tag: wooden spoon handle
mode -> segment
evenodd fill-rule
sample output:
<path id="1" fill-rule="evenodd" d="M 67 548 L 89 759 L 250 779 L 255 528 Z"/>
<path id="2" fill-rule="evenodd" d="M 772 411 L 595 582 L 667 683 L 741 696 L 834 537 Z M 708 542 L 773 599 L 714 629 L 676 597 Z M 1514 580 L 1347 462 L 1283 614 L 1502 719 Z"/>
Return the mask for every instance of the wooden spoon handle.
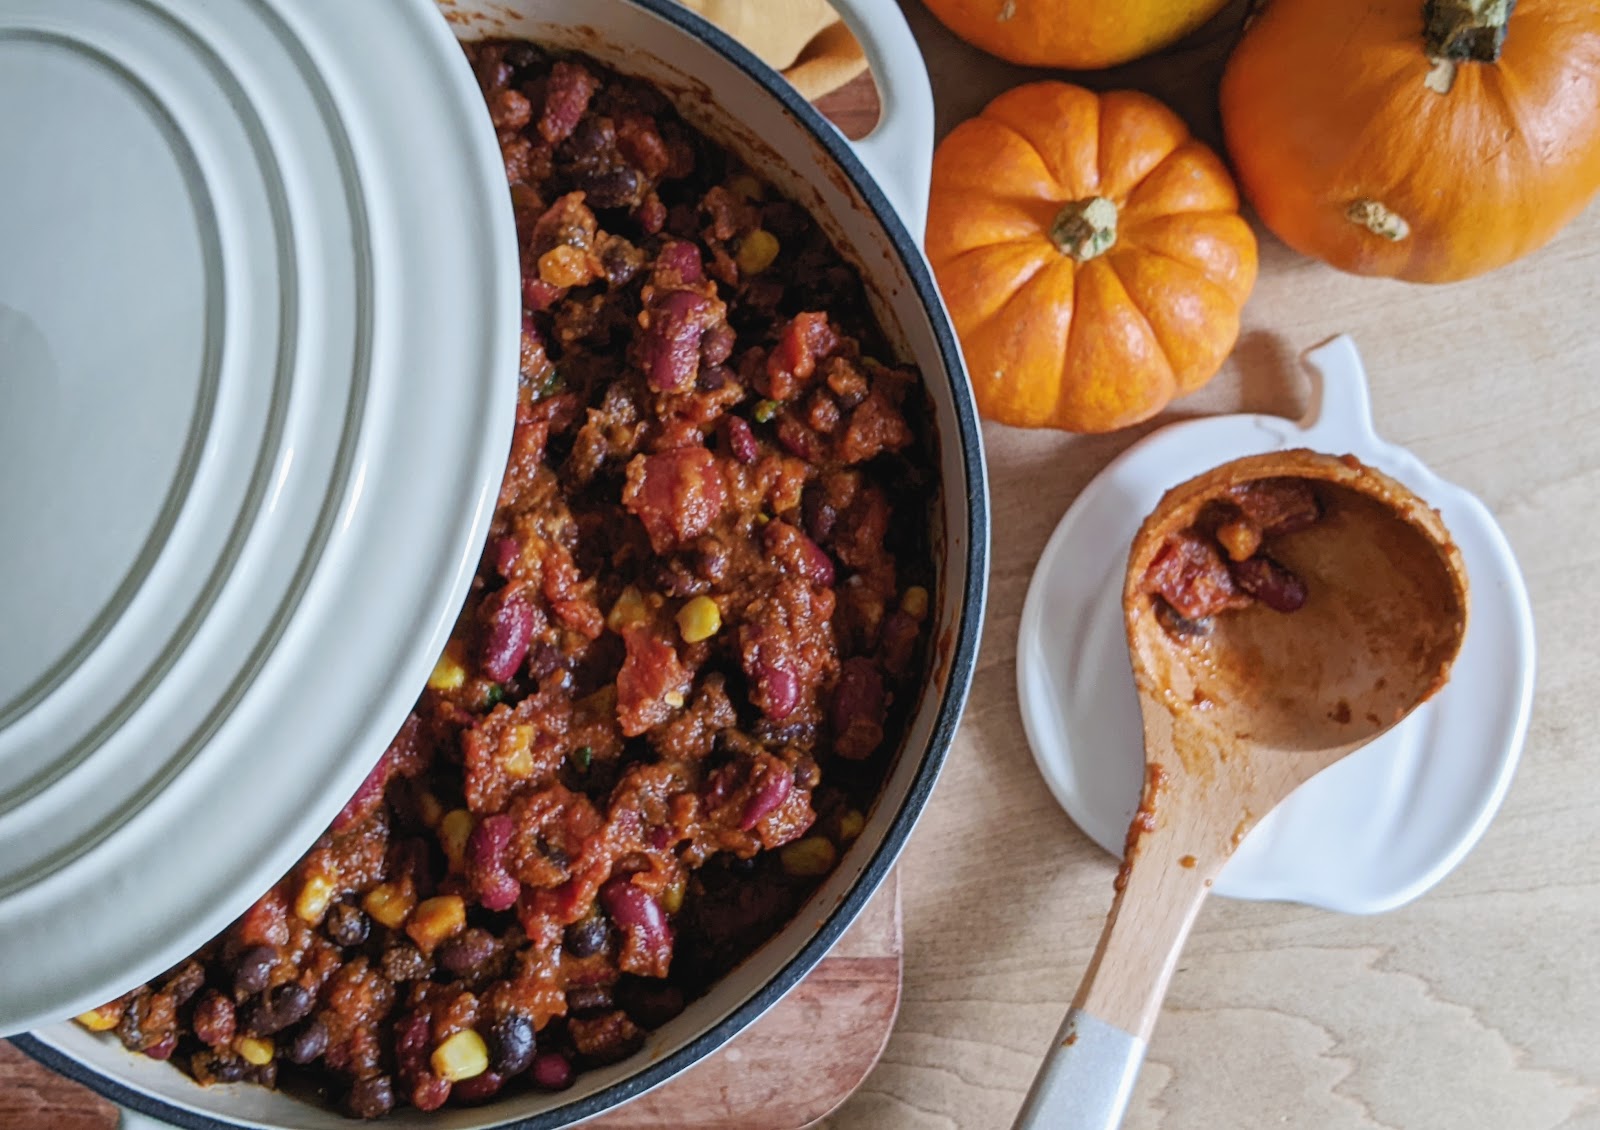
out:
<path id="1" fill-rule="evenodd" d="M 1182 949 L 1214 876 L 1227 856 L 1217 852 L 1204 862 L 1180 853 L 1180 836 L 1193 826 L 1181 819 L 1161 822 L 1129 848 L 1131 862 L 1068 1015 L 1045 1058 L 1015 1124 L 1015 1130 L 1114 1130 L 1121 1122 L 1151 1032 Z"/>

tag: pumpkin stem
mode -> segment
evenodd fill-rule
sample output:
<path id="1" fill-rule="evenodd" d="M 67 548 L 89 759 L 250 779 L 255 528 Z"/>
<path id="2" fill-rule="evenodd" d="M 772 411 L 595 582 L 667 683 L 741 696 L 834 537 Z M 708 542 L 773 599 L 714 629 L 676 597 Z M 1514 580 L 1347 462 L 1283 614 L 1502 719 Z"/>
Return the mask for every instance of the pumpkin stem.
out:
<path id="1" fill-rule="evenodd" d="M 1499 60 L 1507 33 L 1507 27 L 1517 0 L 1425 0 L 1423 8 L 1425 46 L 1429 58 L 1438 61 L 1494 63 Z"/>
<path id="2" fill-rule="evenodd" d="M 1050 237 L 1060 251 L 1082 264 L 1106 252 L 1116 243 L 1118 211 L 1115 204 L 1107 198 L 1097 196 L 1071 202 L 1064 206 L 1051 226 Z"/>

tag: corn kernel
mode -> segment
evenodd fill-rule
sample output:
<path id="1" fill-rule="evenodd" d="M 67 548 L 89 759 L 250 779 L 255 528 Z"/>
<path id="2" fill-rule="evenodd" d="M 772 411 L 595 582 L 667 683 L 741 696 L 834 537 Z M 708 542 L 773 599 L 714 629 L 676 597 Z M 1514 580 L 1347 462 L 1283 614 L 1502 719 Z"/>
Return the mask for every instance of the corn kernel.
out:
<path id="1" fill-rule="evenodd" d="M 840 819 L 840 838 L 842 842 L 847 843 L 852 842 L 859 837 L 864 828 L 865 822 L 865 816 L 859 811 L 851 808 Z"/>
<path id="2" fill-rule="evenodd" d="M 436 946 L 461 931 L 465 925 L 465 903 L 460 895 L 443 895 L 426 900 L 418 905 L 406 927 L 406 932 L 424 953 L 431 953 Z"/>
<path id="3" fill-rule="evenodd" d="M 836 850 L 830 841 L 820 836 L 811 836 L 786 845 L 780 849 L 780 862 L 785 873 L 795 877 L 815 877 L 827 874 L 832 868 L 837 856 Z"/>
<path id="4" fill-rule="evenodd" d="M 669 914 L 676 914 L 680 911 L 684 901 L 686 885 L 685 880 L 679 879 L 663 890 L 660 895 L 659 900 L 661 907 Z"/>
<path id="5" fill-rule="evenodd" d="M 75 1017 L 76 1022 L 87 1029 L 94 1032 L 106 1031 L 116 1027 L 120 1019 L 116 1012 L 107 1006 L 90 1010 Z"/>
<path id="6" fill-rule="evenodd" d="M 530 724 L 521 724 L 512 728 L 510 735 L 511 751 L 502 758 L 503 766 L 507 774 L 518 779 L 525 779 L 533 775 L 535 766 L 531 747 L 536 735 L 535 727 Z"/>
<path id="7" fill-rule="evenodd" d="M 453 653 L 453 646 L 447 646 L 446 650 L 439 658 L 428 680 L 428 687 L 435 690 L 444 691 L 458 689 L 464 684 L 466 677 L 465 667 Z"/>
<path id="8" fill-rule="evenodd" d="M 488 1069 L 488 1057 L 485 1041 L 471 1028 L 457 1032 L 445 1040 L 433 1051 L 429 1064 L 435 1074 L 452 1083 L 460 1082 L 482 1074 Z"/>
<path id="9" fill-rule="evenodd" d="M 607 625 L 612 631 L 620 632 L 626 628 L 641 625 L 647 618 L 647 609 L 643 596 L 636 587 L 630 585 L 622 591 L 607 617 Z"/>
<path id="10" fill-rule="evenodd" d="M 363 908 L 374 920 L 391 929 L 398 929 L 406 920 L 416 903 L 415 895 L 409 884 L 383 883 L 374 888 L 363 900 Z"/>
<path id="11" fill-rule="evenodd" d="M 930 597 L 927 589 L 921 586 L 912 586 L 906 590 L 902 597 L 900 606 L 902 611 L 916 620 L 921 621 L 928 615 Z"/>
<path id="12" fill-rule="evenodd" d="M 464 809 L 455 809 L 445 814 L 439 822 L 437 833 L 441 847 L 445 853 L 451 873 L 461 873 L 464 869 L 467 843 L 475 826 L 475 820 L 471 813 Z"/>
<path id="13" fill-rule="evenodd" d="M 246 1036 L 242 1036 L 235 1041 L 234 1048 L 241 1057 L 254 1066 L 264 1066 L 272 1062 L 275 1054 L 275 1048 L 272 1040 Z"/>
<path id="14" fill-rule="evenodd" d="M 674 690 L 666 692 L 661 698 L 671 707 L 675 709 L 683 707 L 685 700 L 684 696 L 681 692 Z"/>
<path id="15" fill-rule="evenodd" d="M 303 921 L 312 924 L 320 922 L 337 892 L 335 884 L 329 877 L 321 872 L 313 872 L 304 882 L 296 899 L 295 906 L 295 914 Z"/>
<path id="16" fill-rule="evenodd" d="M 747 275 L 759 274 L 770 268 L 777 257 L 780 247 L 778 239 L 771 233 L 762 229 L 756 229 L 742 240 L 736 259 L 741 272 Z"/>
<path id="17" fill-rule="evenodd" d="M 443 806 L 439 799 L 432 792 L 423 792 L 418 801 L 418 814 L 421 821 L 425 826 L 431 829 L 436 828 L 445 813 Z"/>
<path id="18" fill-rule="evenodd" d="M 541 281 L 556 287 L 570 287 L 583 285 L 589 281 L 590 275 L 587 255 L 578 248 L 563 244 L 546 252 L 538 261 L 538 270 Z"/>
<path id="19" fill-rule="evenodd" d="M 693 598 L 683 605 L 676 618 L 684 642 L 697 643 L 709 639 L 717 634 L 722 624 L 720 609 L 715 600 L 707 596 L 701 595 Z"/>
<path id="20" fill-rule="evenodd" d="M 762 200 L 765 191 L 760 181 L 751 174 L 740 174 L 730 179 L 727 187 L 732 194 L 742 200 L 749 202 Z"/>

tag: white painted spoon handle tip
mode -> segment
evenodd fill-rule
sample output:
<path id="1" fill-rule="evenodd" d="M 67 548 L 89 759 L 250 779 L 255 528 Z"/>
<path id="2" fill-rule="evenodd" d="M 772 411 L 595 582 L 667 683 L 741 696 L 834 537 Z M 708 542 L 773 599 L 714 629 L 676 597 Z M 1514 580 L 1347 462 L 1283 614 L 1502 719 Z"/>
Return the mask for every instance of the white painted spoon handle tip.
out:
<path id="1" fill-rule="evenodd" d="M 1114 1130 L 1121 1125 L 1146 1048 L 1145 1041 L 1096 1017 L 1071 1008 L 1041 1066 L 1013 1126 L 1013 1130 Z"/>

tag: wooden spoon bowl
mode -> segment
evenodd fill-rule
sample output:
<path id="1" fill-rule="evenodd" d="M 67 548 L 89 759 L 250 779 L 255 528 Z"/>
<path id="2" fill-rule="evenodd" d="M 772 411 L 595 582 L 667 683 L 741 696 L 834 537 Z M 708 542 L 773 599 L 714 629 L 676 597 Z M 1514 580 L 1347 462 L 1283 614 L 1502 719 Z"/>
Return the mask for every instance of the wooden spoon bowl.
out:
<path id="1" fill-rule="evenodd" d="M 1403 486 L 1353 459 L 1294 449 L 1235 460 L 1182 484 L 1165 495 L 1133 540 L 1123 594 L 1124 619 L 1144 724 L 1147 769 L 1143 799 L 1129 829 L 1115 901 L 1072 1008 L 1018 1117 L 1017 1127 L 1117 1127 L 1184 941 L 1217 874 L 1252 827 L 1301 784 L 1390 728 L 1443 687 L 1465 634 L 1468 606 L 1465 567 L 1438 514 Z M 1304 584 L 1304 605 L 1288 613 L 1257 602 L 1225 610 L 1199 623 L 1185 620 L 1149 591 L 1151 567 L 1172 542 L 1206 523 L 1209 507 L 1234 499 L 1236 487 L 1271 479 L 1300 480 L 1316 497 L 1322 516 L 1315 524 L 1269 540 L 1271 556 Z"/>

